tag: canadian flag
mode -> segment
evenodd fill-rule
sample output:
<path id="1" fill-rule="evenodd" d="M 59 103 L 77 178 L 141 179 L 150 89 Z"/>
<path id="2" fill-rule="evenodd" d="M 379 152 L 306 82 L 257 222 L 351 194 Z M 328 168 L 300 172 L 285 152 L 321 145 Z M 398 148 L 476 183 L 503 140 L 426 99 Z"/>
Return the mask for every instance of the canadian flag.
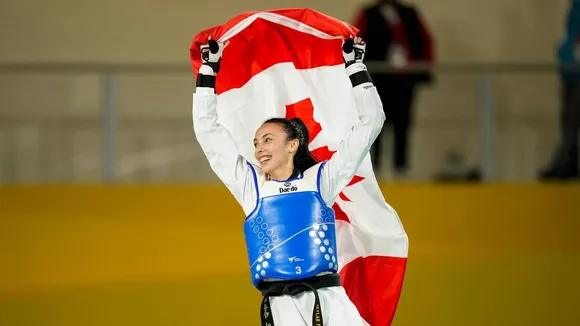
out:
<path id="1" fill-rule="evenodd" d="M 320 160 L 330 159 L 341 141 L 358 117 L 350 81 L 345 72 L 341 46 L 345 37 L 358 34 L 358 30 L 349 24 L 310 9 L 281 9 L 244 13 L 221 25 L 203 31 L 196 35 L 190 47 L 190 56 L 195 76 L 201 64 L 199 47 L 211 37 L 222 42 L 230 41 L 224 50 L 216 85 L 219 122 L 231 133 L 237 144 L 240 154 L 255 165 L 252 141 L 255 131 L 268 117 L 299 117 L 307 124 L 310 134 L 310 147 L 315 157 Z M 408 253 L 408 238 L 396 211 L 386 203 L 374 175 L 369 155 L 367 156 L 353 179 L 333 206 L 336 218 L 339 268 L 344 288 L 366 322 L 373 326 L 390 325 L 400 297 Z"/>

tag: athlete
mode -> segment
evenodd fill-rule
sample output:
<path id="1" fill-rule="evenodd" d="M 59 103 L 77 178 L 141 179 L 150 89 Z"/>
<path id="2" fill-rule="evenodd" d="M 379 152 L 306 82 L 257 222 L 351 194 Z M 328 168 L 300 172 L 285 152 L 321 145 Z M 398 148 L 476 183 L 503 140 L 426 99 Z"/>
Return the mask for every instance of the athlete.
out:
<path id="1" fill-rule="evenodd" d="M 308 146 L 309 135 L 305 124 L 299 119 L 272 118 L 264 122 L 255 133 L 254 141 L 256 165 L 252 164 L 239 154 L 234 140 L 230 134 L 218 121 L 215 82 L 219 75 L 221 57 L 225 45 L 210 39 L 201 48 L 202 65 L 198 72 L 196 92 L 194 96 L 193 125 L 196 137 L 213 170 L 232 193 L 246 214 L 244 230 L 253 285 L 262 293 L 261 315 L 262 325 L 291 326 L 363 326 L 363 321 L 356 307 L 350 300 L 339 280 L 334 213 L 331 207 L 340 193 L 349 183 L 380 132 L 385 120 L 381 101 L 363 62 L 366 44 L 359 37 L 352 37 L 343 42 L 342 48 L 346 72 L 352 83 L 354 96 L 359 119 L 347 133 L 335 154 L 327 161 L 317 162 L 310 153 Z"/>

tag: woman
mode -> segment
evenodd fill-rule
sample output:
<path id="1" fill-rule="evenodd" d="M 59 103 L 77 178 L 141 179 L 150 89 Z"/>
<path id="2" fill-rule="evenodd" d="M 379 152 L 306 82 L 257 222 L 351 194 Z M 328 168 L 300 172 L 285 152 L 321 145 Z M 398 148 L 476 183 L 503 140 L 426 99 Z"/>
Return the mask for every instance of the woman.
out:
<path id="1" fill-rule="evenodd" d="M 244 227 L 253 284 L 263 295 L 261 310 L 262 325 L 290 326 L 311 325 L 338 326 L 345 325 L 354 326 L 363 325 L 360 314 L 341 286 L 338 271 L 334 213 L 331 208 L 339 194 L 352 178 L 380 132 L 385 119 L 380 99 L 363 63 L 365 44 L 360 38 L 349 38 L 343 45 L 343 54 L 347 74 L 351 80 L 360 120 L 350 130 L 331 159 L 324 162 L 316 162 L 308 148 L 309 137 L 307 128 L 300 119 L 273 118 L 265 121 L 255 133 L 254 154 L 259 166 L 252 165 L 238 153 L 235 143 L 228 131 L 217 122 L 215 82 L 224 45 L 211 40 L 201 48 L 203 63 L 198 72 L 197 87 L 194 99 L 193 121 L 195 134 L 213 170 L 235 197 L 247 216 Z"/>

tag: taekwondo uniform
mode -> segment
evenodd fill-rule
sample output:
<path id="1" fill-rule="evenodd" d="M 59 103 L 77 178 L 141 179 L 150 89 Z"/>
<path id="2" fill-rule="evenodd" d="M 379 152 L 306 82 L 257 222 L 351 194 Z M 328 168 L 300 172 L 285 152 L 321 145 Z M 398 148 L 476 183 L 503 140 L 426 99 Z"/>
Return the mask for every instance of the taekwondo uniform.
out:
<path id="1" fill-rule="evenodd" d="M 366 324 L 340 284 L 334 212 L 331 207 L 340 193 L 352 179 L 382 128 L 385 118 L 380 98 L 362 62 L 347 66 L 346 71 L 352 82 L 356 106 L 352 109 L 358 111 L 359 120 L 349 131 L 330 160 L 318 163 L 305 171 L 295 171 L 289 180 L 269 180 L 259 167 L 252 164 L 239 154 L 234 140 L 228 131 L 218 123 L 217 98 L 214 88 L 209 84 L 199 84 L 194 95 L 193 125 L 196 137 L 213 170 L 234 196 L 246 215 L 243 229 L 246 241 L 249 263 L 249 279 L 263 295 L 261 310 L 262 325 L 290 326 L 313 325 L 336 326 L 361 326 Z M 213 70 L 203 64 L 199 70 L 199 76 L 213 76 Z"/>

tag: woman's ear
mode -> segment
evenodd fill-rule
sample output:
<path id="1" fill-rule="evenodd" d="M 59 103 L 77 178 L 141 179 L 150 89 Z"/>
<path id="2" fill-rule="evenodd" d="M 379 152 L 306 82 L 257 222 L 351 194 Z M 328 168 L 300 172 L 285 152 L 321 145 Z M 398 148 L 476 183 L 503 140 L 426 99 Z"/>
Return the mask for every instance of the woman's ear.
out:
<path id="1" fill-rule="evenodd" d="M 296 153 L 298 149 L 300 144 L 298 139 L 294 139 L 289 142 L 289 152 L 292 153 Z"/>

